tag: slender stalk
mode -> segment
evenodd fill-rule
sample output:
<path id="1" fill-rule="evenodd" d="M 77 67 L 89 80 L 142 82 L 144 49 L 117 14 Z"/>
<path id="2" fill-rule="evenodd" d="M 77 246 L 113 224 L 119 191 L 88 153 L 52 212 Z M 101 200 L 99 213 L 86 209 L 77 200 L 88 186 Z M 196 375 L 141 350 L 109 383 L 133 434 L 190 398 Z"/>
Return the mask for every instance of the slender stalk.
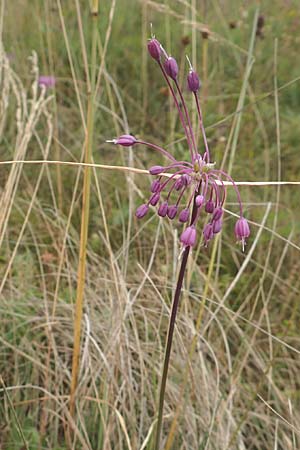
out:
<path id="1" fill-rule="evenodd" d="M 69 407 L 71 416 L 74 416 L 75 400 L 75 396 L 78 380 L 79 359 L 80 355 L 81 327 L 83 308 L 83 299 L 85 282 L 86 264 L 86 252 L 89 220 L 90 198 L 91 170 L 91 166 L 85 166 L 84 173 L 81 223 L 80 244 L 78 269 L 77 278 L 77 287 L 75 309 L 74 334 L 73 356 L 72 363 L 72 372 L 70 394 L 70 403 Z M 96 54 L 97 32 L 98 7 L 99 0 L 93 0 L 91 12 L 92 20 L 92 38 L 91 61 L 91 88 L 88 94 L 87 123 L 87 131 L 85 147 L 85 163 L 91 164 L 92 160 L 93 130 L 94 132 L 94 101 L 96 73 Z"/>
<path id="2" fill-rule="evenodd" d="M 198 101 L 198 97 L 196 93 L 194 93 L 194 97 L 195 97 L 198 115 L 199 119 L 200 127 L 202 134 L 204 142 L 206 154 L 207 162 L 210 163 L 210 154 L 207 140 L 204 126 L 203 122 L 203 118 L 199 100 Z"/>
<path id="3" fill-rule="evenodd" d="M 171 92 L 172 96 L 179 114 L 180 120 L 184 129 L 190 152 L 191 158 L 192 162 L 193 160 L 193 145 L 191 141 L 191 139 L 181 108 L 178 101 L 174 90 L 170 82 L 163 66 L 160 61 L 159 63 L 158 61 L 159 66 Z"/>
<path id="4" fill-rule="evenodd" d="M 160 439 L 162 426 L 163 410 L 165 393 L 168 370 L 172 343 L 175 325 L 175 322 L 178 308 L 179 300 L 183 282 L 184 274 L 186 267 L 190 250 L 190 246 L 187 246 L 184 251 L 183 255 L 179 274 L 173 302 L 171 315 L 169 325 L 166 348 L 165 349 L 165 353 L 163 371 L 161 382 L 159 402 L 158 417 L 156 435 L 155 450 L 159 450 Z"/>
<path id="5" fill-rule="evenodd" d="M 168 373 L 171 350 L 175 325 L 176 318 L 183 282 L 185 270 L 187 265 L 188 258 L 190 251 L 190 246 L 187 246 L 184 250 L 183 254 L 175 292 L 172 307 L 165 350 L 163 370 L 161 382 L 159 399 L 158 418 L 156 432 L 155 445 L 154 450 L 159 450 L 160 443 L 160 439 L 162 427 L 163 411 L 165 394 L 167 377 Z M 197 213 L 197 208 L 195 202 L 194 204 L 192 213 L 191 224 L 193 223 Z M 194 199 L 198 193 L 197 191 L 194 196 Z"/>

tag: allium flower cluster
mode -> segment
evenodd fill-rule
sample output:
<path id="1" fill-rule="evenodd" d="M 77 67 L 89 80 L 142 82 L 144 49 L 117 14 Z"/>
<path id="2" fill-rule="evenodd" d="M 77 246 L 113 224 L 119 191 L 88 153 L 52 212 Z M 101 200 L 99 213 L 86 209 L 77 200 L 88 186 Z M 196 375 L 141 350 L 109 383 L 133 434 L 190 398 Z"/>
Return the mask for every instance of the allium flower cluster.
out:
<path id="1" fill-rule="evenodd" d="M 194 246 L 197 240 L 197 233 L 196 226 L 201 216 L 205 216 L 207 219 L 203 231 L 205 246 L 222 229 L 223 211 L 226 194 L 224 180 L 231 182 L 235 190 L 239 206 L 240 216 L 235 226 L 235 237 L 241 242 L 244 250 L 245 240 L 250 234 L 248 222 L 243 216 L 243 210 L 239 191 L 231 176 L 224 171 L 215 169 L 215 164 L 211 162 L 210 153 L 203 123 L 202 114 L 198 95 L 201 85 L 198 74 L 193 68 L 189 60 L 189 72 L 187 78 L 187 86 L 195 100 L 204 147 L 203 152 L 199 151 L 186 104 L 178 80 L 178 66 L 176 60 L 168 54 L 157 39 L 153 38 L 148 41 L 148 50 L 150 55 L 157 63 L 168 86 L 176 106 L 185 135 L 190 154 L 190 161 L 178 161 L 173 155 L 158 145 L 137 139 L 131 135 L 123 135 L 112 141 L 107 141 L 123 146 L 145 145 L 161 153 L 169 162 L 164 165 L 155 165 L 149 168 L 149 173 L 155 177 L 151 185 L 149 198 L 147 202 L 139 206 L 136 211 L 136 217 L 141 219 L 148 213 L 150 206 L 157 207 L 157 212 L 160 217 L 167 217 L 171 220 L 178 219 L 180 223 L 187 224 L 179 239 L 184 246 Z"/>

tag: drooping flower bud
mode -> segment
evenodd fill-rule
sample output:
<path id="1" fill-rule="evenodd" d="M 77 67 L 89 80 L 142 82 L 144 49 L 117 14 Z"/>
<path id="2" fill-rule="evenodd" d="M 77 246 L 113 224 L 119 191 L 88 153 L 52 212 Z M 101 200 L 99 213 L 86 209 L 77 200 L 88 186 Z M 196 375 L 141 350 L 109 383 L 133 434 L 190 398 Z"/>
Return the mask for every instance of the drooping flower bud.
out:
<path id="1" fill-rule="evenodd" d="M 164 171 L 164 167 L 157 165 L 156 166 L 152 166 L 149 170 L 149 173 L 152 175 L 156 175 L 160 174 Z"/>
<path id="2" fill-rule="evenodd" d="M 220 219 L 213 221 L 213 233 L 216 234 L 220 232 L 222 228 L 222 220 Z"/>
<path id="3" fill-rule="evenodd" d="M 168 209 L 167 214 L 170 219 L 174 219 L 177 213 L 178 209 L 179 208 L 175 205 L 172 205 L 168 207 Z"/>
<path id="4" fill-rule="evenodd" d="M 194 225 L 191 225 L 186 228 L 181 235 L 180 240 L 183 245 L 188 246 L 194 246 L 196 241 L 196 230 Z"/>
<path id="5" fill-rule="evenodd" d="M 204 238 L 206 245 L 212 238 L 214 233 L 213 230 L 213 225 L 210 223 L 209 223 L 205 225 L 203 231 Z"/>
<path id="6" fill-rule="evenodd" d="M 191 183 L 192 179 L 190 175 L 186 174 L 183 174 L 182 177 L 181 176 L 184 185 L 187 186 Z"/>
<path id="7" fill-rule="evenodd" d="M 187 78 L 187 82 L 189 90 L 194 93 L 198 91 L 201 85 L 200 80 L 198 75 L 194 70 L 190 70 L 190 71 Z"/>
<path id="8" fill-rule="evenodd" d="M 196 196 L 195 201 L 196 205 L 198 208 L 202 206 L 203 205 L 205 200 L 203 195 L 200 194 Z"/>
<path id="9" fill-rule="evenodd" d="M 213 221 L 217 221 L 222 217 L 223 213 L 223 209 L 220 207 L 218 207 L 214 209 L 212 219 Z"/>
<path id="10" fill-rule="evenodd" d="M 154 38 L 150 39 L 152 40 L 149 40 L 147 45 L 148 47 L 148 51 L 152 58 L 158 61 L 160 60 L 161 52 L 161 46 L 158 40 Z"/>
<path id="11" fill-rule="evenodd" d="M 157 178 L 155 181 L 154 179 L 151 185 L 151 192 L 154 193 L 158 192 L 158 189 L 159 191 L 161 185 L 159 180 Z"/>
<path id="12" fill-rule="evenodd" d="M 235 233 L 236 239 L 240 241 L 242 244 L 243 251 L 244 251 L 245 241 L 245 239 L 249 237 L 250 233 L 250 230 L 249 225 L 247 221 L 244 217 L 240 217 L 237 221 L 235 225 Z"/>
<path id="13" fill-rule="evenodd" d="M 137 141 L 135 137 L 131 135 L 123 135 L 118 138 L 117 138 L 112 141 L 106 141 L 108 142 L 112 142 L 115 144 L 127 147 L 134 145 Z"/>
<path id="14" fill-rule="evenodd" d="M 150 199 L 150 201 L 149 201 L 152 206 L 156 206 L 160 198 L 160 193 L 153 193 L 153 194 Z"/>
<path id="15" fill-rule="evenodd" d="M 161 204 L 158 209 L 158 215 L 162 217 L 165 217 L 167 215 L 168 209 L 168 204 L 169 203 L 165 202 Z"/>
<path id="16" fill-rule="evenodd" d="M 205 205 L 205 211 L 208 213 L 213 213 L 214 209 L 214 202 L 212 200 L 208 200 Z"/>
<path id="17" fill-rule="evenodd" d="M 176 179 L 174 186 L 175 190 L 178 191 L 182 188 L 183 184 L 183 180 L 181 175 L 180 177 Z"/>
<path id="18" fill-rule="evenodd" d="M 177 79 L 178 71 L 178 66 L 176 60 L 172 57 L 168 57 L 164 63 L 164 67 L 167 74 L 167 75 L 175 81 Z"/>
<path id="19" fill-rule="evenodd" d="M 183 223 L 186 223 L 188 221 L 190 212 L 188 208 L 186 208 L 182 210 L 179 215 L 179 221 Z"/>
<path id="20" fill-rule="evenodd" d="M 149 209 L 149 206 L 147 204 L 144 204 L 140 205 L 137 209 L 135 214 L 138 219 L 143 218 L 147 213 Z"/>

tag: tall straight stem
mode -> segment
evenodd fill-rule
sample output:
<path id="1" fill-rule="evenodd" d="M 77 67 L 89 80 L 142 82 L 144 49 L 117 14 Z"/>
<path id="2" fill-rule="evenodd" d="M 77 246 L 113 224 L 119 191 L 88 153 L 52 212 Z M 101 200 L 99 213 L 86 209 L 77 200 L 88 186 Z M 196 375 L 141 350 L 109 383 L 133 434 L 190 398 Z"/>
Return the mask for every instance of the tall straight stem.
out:
<path id="1" fill-rule="evenodd" d="M 78 268 L 77 277 L 77 287 L 75 309 L 74 332 L 73 354 L 72 363 L 72 372 L 70 394 L 70 415 L 74 415 L 76 389 L 78 382 L 78 375 L 80 352 L 81 330 L 81 326 L 83 310 L 83 303 L 86 268 L 86 254 L 88 231 L 89 221 L 90 199 L 91 171 L 91 166 L 85 166 L 84 173 L 83 187 L 82 210 L 81 222 L 80 243 Z M 91 88 L 88 94 L 87 119 L 87 132 L 85 144 L 85 155 L 84 162 L 91 165 L 92 159 L 93 133 L 94 129 L 94 102 L 95 92 L 96 70 L 96 55 L 97 33 L 97 28 L 99 0 L 93 0 L 91 13 L 92 21 L 92 37 L 91 60 Z"/>
<path id="2" fill-rule="evenodd" d="M 158 418 L 156 436 L 155 450 L 159 450 L 160 439 L 162 426 L 163 410 L 165 393 L 170 357 L 171 349 L 173 338 L 176 317 L 179 303 L 180 295 L 182 287 L 184 275 L 187 263 L 190 250 L 189 246 L 185 248 L 183 255 L 177 284 L 175 292 L 174 297 L 168 331 L 167 342 L 165 350 L 164 364 L 162 377 L 161 382 L 159 402 Z"/>
<path id="3" fill-rule="evenodd" d="M 155 450 L 159 450 L 161 432 L 162 428 L 163 411 L 165 394 L 167 377 L 168 373 L 171 350 L 175 325 L 176 318 L 179 302 L 181 292 L 183 283 L 184 275 L 187 264 L 189 254 L 190 250 L 190 246 L 186 246 L 184 250 L 183 254 L 176 288 L 173 301 L 171 314 L 169 322 L 169 326 L 168 330 L 167 341 L 165 349 L 163 372 L 161 382 L 159 399 L 158 418 L 156 431 Z M 190 224 L 193 224 L 197 214 L 197 209 L 195 201 L 194 201 L 191 220 Z M 198 192 L 196 192 L 193 199 L 197 196 Z"/>

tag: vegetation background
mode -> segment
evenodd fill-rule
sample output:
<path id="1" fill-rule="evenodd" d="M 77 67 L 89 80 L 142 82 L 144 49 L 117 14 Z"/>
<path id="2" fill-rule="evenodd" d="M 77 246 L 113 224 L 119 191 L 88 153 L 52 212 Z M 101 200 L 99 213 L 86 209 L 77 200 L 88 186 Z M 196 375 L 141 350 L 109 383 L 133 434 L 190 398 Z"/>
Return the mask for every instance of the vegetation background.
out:
<path id="1" fill-rule="evenodd" d="M 74 415 L 69 412 L 74 320 L 82 202 L 83 169 L 81 165 L 85 144 L 91 63 L 92 29 L 89 3 L 78 0 L 1 0 L 0 97 L 0 314 L 0 449 L 68 449 L 142 450 L 151 448 L 167 327 L 180 247 L 178 242 L 179 224 L 162 221 L 153 213 L 137 223 L 134 212 L 149 191 L 149 177 L 124 170 L 92 169 L 86 276 L 79 375 Z M 187 69 L 185 54 L 190 56 L 202 79 L 201 101 L 211 152 L 218 165 L 224 164 L 236 181 L 300 181 L 299 135 L 300 94 L 299 35 L 300 13 L 298 0 L 253 1 L 231 0 L 100 0 L 96 39 L 97 78 L 94 114 L 93 163 L 106 165 L 146 168 L 161 161 L 149 148 L 121 149 L 104 142 L 125 132 L 165 146 L 181 158 L 188 154 L 172 103 L 157 67 L 148 55 L 146 45 L 151 23 L 157 37 L 179 62 L 182 85 Z M 228 187 L 227 214 L 222 235 L 206 249 L 200 241 L 191 257 L 178 316 L 166 395 L 163 449 L 300 449 L 299 371 L 300 367 L 299 317 L 300 319 L 299 186 L 249 186 L 240 187 L 252 233 L 244 255 L 235 241 L 233 230 L 237 210 L 232 189 Z M 37 86 L 38 69 L 41 75 L 55 75 L 55 88 L 42 89 Z M 40 160 L 66 161 L 73 164 L 25 163 Z M 188 357 L 194 335 L 198 339 L 195 353 Z M 200 316 L 200 331 L 195 324 Z"/>

